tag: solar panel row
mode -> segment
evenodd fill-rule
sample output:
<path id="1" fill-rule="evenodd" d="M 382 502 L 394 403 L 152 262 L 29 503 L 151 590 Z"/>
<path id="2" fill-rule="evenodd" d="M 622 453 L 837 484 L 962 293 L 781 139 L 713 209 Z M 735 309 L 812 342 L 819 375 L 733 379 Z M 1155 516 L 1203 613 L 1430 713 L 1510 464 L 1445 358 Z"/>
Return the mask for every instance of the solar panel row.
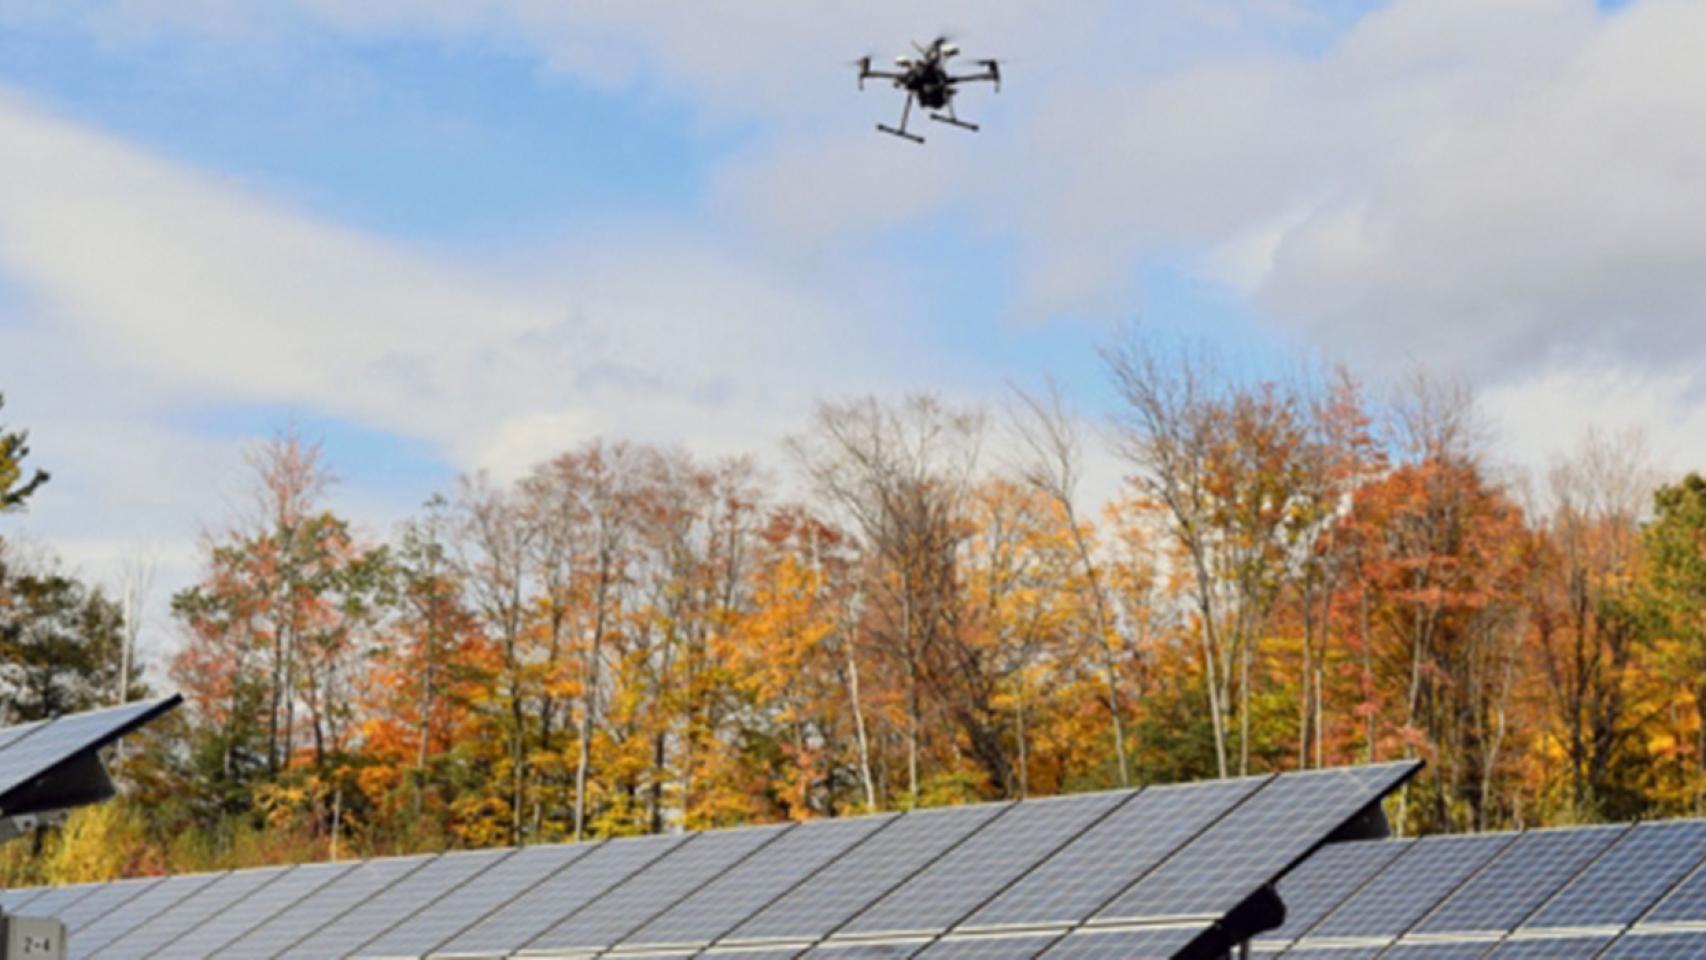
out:
<path id="1" fill-rule="evenodd" d="M 174 695 L 169 697 L 127 704 L 117 707 L 54 718 L 0 729 L 0 813 L 8 816 L 37 812 L 27 789 L 46 775 L 99 749 L 181 703 L 182 697 Z"/>
<path id="2" fill-rule="evenodd" d="M 71 957 L 103 958 L 419 958 L 707 955 L 732 960 L 856 960 L 921 956 L 931 960 L 1172 956 L 1214 931 L 1214 925 L 1413 773 L 1414 765 L 1395 764 L 907 813 L 590 843 L 244 870 L 221 874 L 6 892 L 0 906 L 66 922 Z"/>

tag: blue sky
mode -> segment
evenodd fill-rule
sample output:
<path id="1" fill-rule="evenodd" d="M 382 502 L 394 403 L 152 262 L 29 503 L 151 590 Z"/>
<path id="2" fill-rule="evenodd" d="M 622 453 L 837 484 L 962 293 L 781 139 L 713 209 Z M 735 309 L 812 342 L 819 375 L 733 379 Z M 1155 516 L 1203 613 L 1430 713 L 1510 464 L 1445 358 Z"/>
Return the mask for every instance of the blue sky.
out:
<path id="1" fill-rule="evenodd" d="M 1706 291 L 1706 5 L 1695 0 L 1399 0 L 1086 2 L 1059 10 L 1000 0 L 815 6 L 774 0 L 560 4 L 521 0 L 17 0 L 0 6 L 0 381 L 7 422 L 28 426 L 55 483 L 4 532 L 51 546 L 90 575 L 110 579 L 125 554 L 152 551 L 168 588 L 193 574 L 196 535 L 237 508 L 243 448 L 289 421 L 325 440 L 344 508 L 380 531 L 466 470 L 506 474 L 598 434 L 684 444 L 707 455 L 750 450 L 784 468 L 777 446 L 822 397 L 933 388 L 963 402 L 998 403 L 1006 383 L 1058 378 L 1093 417 L 1109 404 L 1094 345 L 1122 322 L 1208 340 L 1277 370 L 1299 355 L 1349 363 L 1377 388 L 1417 368 L 1475 383 L 1505 459 L 1538 475 L 1589 426 L 1644 429 L 1667 467 L 1698 465 L 1706 421 L 1698 372 Z M 843 61 L 867 52 L 886 56 L 945 25 L 961 30 L 969 54 L 1013 57 L 1003 93 L 968 92 L 961 112 L 986 124 L 977 136 L 939 127 L 922 148 L 875 134 L 899 106 L 889 90 L 856 91 Z M 1095 489 L 1111 488 L 1119 466 L 1099 454 Z"/>

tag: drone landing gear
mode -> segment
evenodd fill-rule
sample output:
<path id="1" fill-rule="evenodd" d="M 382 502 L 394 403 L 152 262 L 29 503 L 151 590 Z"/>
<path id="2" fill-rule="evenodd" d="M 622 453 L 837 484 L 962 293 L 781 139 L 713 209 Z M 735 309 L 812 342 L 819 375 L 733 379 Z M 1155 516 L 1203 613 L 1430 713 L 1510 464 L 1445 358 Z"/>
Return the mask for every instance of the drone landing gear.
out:
<path id="1" fill-rule="evenodd" d="M 959 119 L 953 107 L 951 98 L 947 105 L 947 113 L 931 113 L 931 119 L 975 132 L 980 129 L 977 124 Z"/>
<path id="2" fill-rule="evenodd" d="M 926 140 L 921 136 L 907 131 L 906 127 L 913 100 L 913 96 L 910 92 L 904 106 L 900 123 L 898 127 L 893 127 L 883 124 L 876 125 L 878 130 L 922 145 Z"/>

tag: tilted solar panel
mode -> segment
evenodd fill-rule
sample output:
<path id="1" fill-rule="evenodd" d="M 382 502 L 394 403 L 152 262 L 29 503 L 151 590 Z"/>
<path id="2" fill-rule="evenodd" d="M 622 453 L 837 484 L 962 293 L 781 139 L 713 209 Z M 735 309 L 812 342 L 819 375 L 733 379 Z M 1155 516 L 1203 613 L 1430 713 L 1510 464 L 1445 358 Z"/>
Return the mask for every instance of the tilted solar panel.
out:
<path id="1" fill-rule="evenodd" d="M 1279 774 L 1094 916 L 1097 923 L 1223 915 L 1283 873 L 1346 822 L 1372 806 L 1420 767 L 1413 761 L 1379 765 Z"/>
<path id="2" fill-rule="evenodd" d="M 48 918 L 58 918 L 83 898 L 93 895 L 106 885 L 95 883 L 88 883 L 49 888 L 29 904 L 29 916 Z"/>
<path id="3" fill-rule="evenodd" d="M 1599 955 L 1601 951 L 1615 939 L 1613 935 L 1547 938 L 1529 938 L 1504 941 L 1486 955 L 1489 960 L 1591 960 Z"/>
<path id="4" fill-rule="evenodd" d="M 517 943 L 521 954 L 607 949 L 672 905 L 792 828 L 788 825 L 771 825 L 694 834 L 659 857 L 636 865 L 640 869 L 626 871 L 577 911 L 557 913 L 554 924 Z M 647 841 L 625 841 L 636 845 Z"/>
<path id="5" fill-rule="evenodd" d="M 1330 844 L 1317 851 L 1280 881 L 1276 889 L 1286 908 L 1286 920 L 1280 927 L 1260 935 L 1261 940 L 1288 941 L 1302 935 L 1382 870 L 1414 841 L 1408 840 L 1366 840 Z"/>
<path id="6" fill-rule="evenodd" d="M 1629 828 L 1620 826 L 1535 831 L 1523 834 L 1414 927 L 1414 933 L 1441 934 L 1476 931 L 1507 931 L 1516 927 L 1541 904 L 1565 885 Z"/>
<path id="7" fill-rule="evenodd" d="M 823 943 L 803 954 L 801 960 L 906 960 L 918 954 L 930 944 L 930 938 L 902 939 L 860 942 L 853 941 L 842 944 Z"/>
<path id="8" fill-rule="evenodd" d="M 809 821 L 795 827 L 689 895 L 624 939 L 621 949 L 643 949 L 645 945 L 707 945 L 878 830 L 892 823 L 892 816 Z"/>
<path id="9" fill-rule="evenodd" d="M 32 900 L 38 898 L 44 894 L 48 888 L 40 887 L 27 887 L 25 888 L 13 888 L 0 891 L 0 912 L 7 913 L 15 912 Z"/>
<path id="10" fill-rule="evenodd" d="M 514 853 L 510 848 L 444 853 L 327 924 L 280 955 L 281 960 L 322 960 L 354 954 L 364 945 L 419 911 L 429 909 L 440 899 Z"/>
<path id="11" fill-rule="evenodd" d="M 1706 931 L 1678 931 L 1672 932 L 1645 934 L 1629 933 L 1618 938 L 1602 956 L 1603 960 L 1698 960 L 1706 955 Z"/>
<path id="12" fill-rule="evenodd" d="M 413 856 L 369 860 L 362 862 L 297 900 L 216 953 L 215 960 L 270 960 L 342 914 L 359 905 L 401 878 L 425 865 L 430 856 Z"/>
<path id="13" fill-rule="evenodd" d="M 256 892 L 287 874 L 294 867 L 271 867 L 230 872 L 220 876 L 217 882 L 207 885 L 151 918 L 146 918 L 142 923 L 95 952 L 93 956 L 102 960 L 132 960 L 155 955 L 162 947 L 214 917 L 221 915 Z"/>
<path id="14" fill-rule="evenodd" d="M 1706 858 L 1706 820 L 1640 823 L 1624 835 L 1523 925 L 1527 927 L 1585 927 L 1607 925 L 1624 926 L 1641 917 L 1671 888 Z"/>
<path id="15" fill-rule="evenodd" d="M 351 870 L 354 863 L 302 864 L 284 873 L 244 899 L 213 915 L 168 944 L 161 953 L 176 960 L 195 960 L 211 956 L 303 898 Z"/>
<path id="16" fill-rule="evenodd" d="M 1026 925 L 1073 924 L 1087 917 L 1264 784 L 1268 776 L 1148 788 L 1090 828 L 970 917 L 959 929 L 974 930 Z"/>
<path id="17" fill-rule="evenodd" d="M 1311 945 L 1303 946 L 1295 946 L 1286 950 L 1281 956 L 1298 960 L 1374 960 L 1386 950 L 1386 943 L 1372 946 Z"/>
<path id="18" fill-rule="evenodd" d="M 1396 960 L 1480 960 L 1494 945 L 1493 941 L 1459 941 L 1401 943 L 1394 945 L 1379 956 Z"/>
<path id="19" fill-rule="evenodd" d="M 842 856 L 808 880 L 748 920 L 723 939 L 730 942 L 777 939 L 812 939 L 827 935 L 1007 808 L 1008 804 L 996 803 L 908 812 Z"/>
<path id="20" fill-rule="evenodd" d="M 919 960 L 1026 960 L 1039 956 L 1061 937 L 1059 933 L 1038 935 L 990 934 L 966 937 L 951 937 L 938 940 L 919 953 Z"/>
<path id="21" fill-rule="evenodd" d="M 57 911 L 52 915 L 66 926 L 68 938 L 115 909 L 121 908 L 127 903 L 162 881 L 157 877 L 115 881 L 100 885 L 88 895 L 80 898 L 73 904 Z"/>
<path id="22" fill-rule="evenodd" d="M 458 887 L 454 896 L 441 898 L 428 909 L 419 910 L 358 949 L 356 957 L 416 957 L 426 955 L 500 911 L 524 903 L 542 909 L 529 898 L 533 890 L 563 872 L 567 866 L 602 849 L 604 844 L 532 846 L 515 851 L 480 875 L 479 882 Z"/>
<path id="23" fill-rule="evenodd" d="M 1395 937 L 1405 932 L 1432 908 L 1512 842 L 1513 834 L 1462 836 L 1436 836 L 1419 839 L 1363 887 L 1307 932 L 1306 938 Z"/>
<path id="24" fill-rule="evenodd" d="M 7 744 L 0 752 L 0 812 L 16 813 L 13 795 L 33 780 L 60 765 L 107 744 L 181 702 L 181 696 L 174 696 L 133 703 L 118 707 L 60 717 Z"/>
<path id="25" fill-rule="evenodd" d="M 880 933 L 933 932 L 949 928 L 1135 794 L 1131 792 L 1108 792 L 1019 802 L 844 926 L 837 935 L 871 935 Z"/>
<path id="26" fill-rule="evenodd" d="M 136 898 L 125 903 L 122 909 L 110 911 L 98 919 L 78 929 L 69 941 L 68 956 L 73 959 L 91 956 L 103 947 L 225 876 L 225 872 L 182 875 L 166 878 Z"/>
<path id="27" fill-rule="evenodd" d="M 1042 955 L 1047 960 L 1168 960 L 1209 932 L 1208 924 L 1187 925 L 1167 925 L 1119 930 L 1081 930 L 1061 939 Z"/>
<path id="28" fill-rule="evenodd" d="M 31 722 L 0 728 L 0 763 L 3 763 L 4 750 L 14 743 L 42 728 L 47 724 L 48 720 L 38 720 Z"/>

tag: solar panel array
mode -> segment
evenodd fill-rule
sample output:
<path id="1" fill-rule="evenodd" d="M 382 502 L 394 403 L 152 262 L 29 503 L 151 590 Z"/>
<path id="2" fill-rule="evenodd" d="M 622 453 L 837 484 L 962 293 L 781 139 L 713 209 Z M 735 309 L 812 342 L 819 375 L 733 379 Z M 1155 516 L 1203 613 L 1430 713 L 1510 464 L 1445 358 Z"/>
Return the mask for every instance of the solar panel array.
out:
<path id="1" fill-rule="evenodd" d="M 182 696 L 175 696 L 126 704 L 118 707 L 64 716 L 0 729 L 0 813 L 7 816 L 41 812 L 32 803 L 27 790 L 46 776 L 108 744 L 182 703 Z"/>
<path id="2" fill-rule="evenodd" d="M 1279 882 L 1277 892 L 1289 911 L 1286 924 L 1255 939 L 1256 951 L 1301 960 L 1354 960 L 1377 957 L 1393 960 L 1635 958 L 1706 958 L 1706 819 L 1621 825 L 1329 844 Z"/>
<path id="3" fill-rule="evenodd" d="M 1393 764 L 925 811 L 588 843 L 281 867 L 0 893 L 0 907 L 66 923 L 70 957 L 108 960 L 308 958 L 710 957 L 722 960 L 903 960 L 916 956 L 937 960 L 1087 960 L 1187 956 L 1234 935 L 1225 913 L 1244 904 L 1410 776 L 1415 765 Z"/>

